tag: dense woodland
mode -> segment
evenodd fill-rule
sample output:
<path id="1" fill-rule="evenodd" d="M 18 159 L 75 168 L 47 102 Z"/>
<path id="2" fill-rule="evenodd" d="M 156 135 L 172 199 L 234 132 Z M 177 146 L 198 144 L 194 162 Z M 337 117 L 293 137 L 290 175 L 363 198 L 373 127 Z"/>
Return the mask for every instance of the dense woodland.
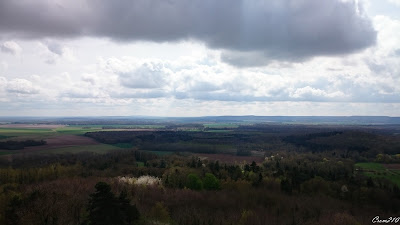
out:
<path id="1" fill-rule="evenodd" d="M 374 159 L 379 154 L 384 154 L 388 156 L 399 153 L 400 145 L 400 137 L 394 134 L 399 131 L 383 127 L 364 127 L 328 126 L 284 125 L 273 125 L 257 124 L 255 125 L 240 126 L 237 128 L 205 128 L 195 131 L 169 130 L 147 131 L 116 131 L 88 132 L 85 135 L 103 143 L 109 144 L 126 143 L 130 144 L 134 147 L 147 150 L 160 151 L 207 153 L 225 153 L 241 155 L 251 155 L 251 151 L 258 151 L 264 154 L 277 150 L 303 152 L 325 152 L 329 151 L 334 154 L 338 154 L 345 158 L 351 158 L 357 161 Z"/>
<path id="2" fill-rule="evenodd" d="M 46 141 L 42 140 L 39 141 L 35 140 L 26 140 L 22 141 L 6 141 L 0 142 L 0 149 L 13 150 L 20 150 L 30 146 L 36 146 L 45 145 L 46 143 Z"/>
<path id="3" fill-rule="evenodd" d="M 86 135 L 108 144 L 130 143 L 133 147 L 103 154 L 88 153 L 70 154 L 16 154 L 11 157 L 0 157 L 0 224 L 78 224 L 195 224 L 239 225 L 250 224 L 370 224 L 372 218 L 378 215 L 382 218 L 400 215 L 400 190 L 398 184 L 380 176 L 368 176 L 354 165 L 358 162 L 378 162 L 393 165 L 400 163 L 400 154 L 399 136 L 387 130 L 369 128 L 310 126 L 246 125 L 224 132 L 166 130 L 162 131 L 116 131 L 88 133 Z M 260 162 L 228 161 L 213 160 L 193 154 L 198 153 L 250 154 L 261 156 Z M 143 150 L 163 150 L 162 146 L 174 154 L 162 155 Z"/>

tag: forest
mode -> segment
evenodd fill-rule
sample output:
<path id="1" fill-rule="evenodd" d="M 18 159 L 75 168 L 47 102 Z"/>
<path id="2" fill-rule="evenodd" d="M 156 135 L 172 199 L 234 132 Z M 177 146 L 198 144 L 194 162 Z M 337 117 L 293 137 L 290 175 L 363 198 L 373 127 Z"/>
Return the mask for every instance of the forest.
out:
<path id="1" fill-rule="evenodd" d="M 116 147 L 104 153 L 85 151 L 85 145 L 80 152 L 34 152 L 35 149 L 50 145 L 52 136 L 36 136 L 37 141 L 44 144 L 27 150 L 13 150 L 11 154 L 3 154 L 0 158 L 0 224 L 50 224 L 75 224 L 79 225 L 100 224 L 181 224 L 216 225 L 307 224 L 371 224 L 374 217 L 384 219 L 400 215 L 400 138 L 397 126 L 373 125 L 325 125 L 262 123 L 169 123 L 137 127 L 111 123 L 100 124 L 94 129 L 89 129 L 95 124 L 81 124 L 83 132 L 76 132 L 78 138 L 88 138 L 105 145 Z M 69 136 L 73 128 L 67 127 L 56 131 L 57 139 L 67 131 Z M 23 143 L 23 135 L 17 140 Z M 1 141 L 15 140 L 10 137 Z"/>

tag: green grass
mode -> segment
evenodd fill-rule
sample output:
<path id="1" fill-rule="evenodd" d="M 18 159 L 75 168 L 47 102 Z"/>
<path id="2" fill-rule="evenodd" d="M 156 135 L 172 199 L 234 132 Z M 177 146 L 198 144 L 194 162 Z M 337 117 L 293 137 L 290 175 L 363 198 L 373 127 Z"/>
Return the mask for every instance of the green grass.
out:
<path id="1" fill-rule="evenodd" d="M 386 168 L 380 163 L 369 162 L 367 163 L 356 163 L 355 166 L 365 170 L 369 170 L 380 171 L 386 170 Z"/>
<path id="2" fill-rule="evenodd" d="M 46 129 L 28 128 L 0 128 L 0 135 L 5 136 L 20 136 L 36 134 L 44 134 L 53 133 L 55 132 L 51 129 Z"/>
<path id="3" fill-rule="evenodd" d="M 69 126 L 67 127 L 58 128 L 55 130 L 59 133 L 63 134 L 78 135 L 83 135 L 88 132 L 102 131 L 102 129 L 100 128 L 87 128 L 72 126 L 74 127 Z"/>
<path id="4" fill-rule="evenodd" d="M 125 129 L 130 129 L 128 128 L 135 129 L 154 129 L 165 128 L 165 125 L 148 125 L 144 124 L 134 125 L 130 125 L 112 124 L 99 124 L 95 125 L 71 125 L 67 127 L 76 128 L 83 128 L 96 129 L 100 129 L 104 128 L 106 129 L 113 128 L 120 129 L 118 128 Z"/>
<path id="5" fill-rule="evenodd" d="M 144 162 L 137 161 L 136 164 L 137 162 L 138 167 L 144 167 Z"/>
<path id="6" fill-rule="evenodd" d="M 152 129 L 165 128 L 165 126 L 159 125 L 72 125 L 68 126 L 55 129 L 58 133 L 64 134 L 77 135 L 83 135 L 88 132 L 105 131 L 114 131 L 120 129 L 130 129 L 128 128 L 135 129 Z"/>
<path id="7" fill-rule="evenodd" d="M 359 163 L 355 164 L 355 166 L 364 170 L 364 174 L 367 176 L 374 178 L 385 178 L 396 184 L 400 187 L 400 170 L 387 169 L 381 163 L 377 163 L 369 162 L 367 163 Z"/>
<path id="8" fill-rule="evenodd" d="M 119 143 L 115 144 L 113 144 L 111 145 L 119 148 L 131 148 L 134 146 L 130 143 Z"/>
<path id="9" fill-rule="evenodd" d="M 54 130 L 50 129 L 27 128 L 0 128 L 0 136 L 4 138 L 0 138 L 3 139 L 18 140 L 23 139 L 25 140 L 30 139 L 39 140 L 52 136 L 57 135 L 57 134 Z"/>
<path id="10" fill-rule="evenodd" d="M 19 151 L 14 151 L 4 150 L 0 150 L 0 156 L 5 155 L 9 155 L 17 153 Z"/>

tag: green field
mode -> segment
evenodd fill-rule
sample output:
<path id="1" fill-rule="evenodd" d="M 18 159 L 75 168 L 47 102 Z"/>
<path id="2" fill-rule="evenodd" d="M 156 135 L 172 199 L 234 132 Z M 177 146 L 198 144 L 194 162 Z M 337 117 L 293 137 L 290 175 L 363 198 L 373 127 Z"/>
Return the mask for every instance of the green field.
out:
<path id="1" fill-rule="evenodd" d="M 57 132 L 51 129 L 47 129 L 27 128 L 0 128 L 0 136 L 1 136 L 3 140 L 8 139 L 14 140 L 18 139 L 25 139 L 23 140 L 32 139 L 41 139 L 55 135 L 57 135 Z"/>
<path id="2" fill-rule="evenodd" d="M 10 155 L 16 153 L 15 151 L 5 150 L 0 150 L 0 156 L 5 155 Z"/>
<path id="3" fill-rule="evenodd" d="M 148 125 L 144 124 L 132 125 L 111 124 L 103 124 L 98 125 L 70 125 L 67 127 L 74 128 L 81 128 L 96 129 L 100 129 L 104 128 L 107 129 L 111 128 L 112 129 L 154 129 L 165 128 L 165 125 Z"/>
<path id="4" fill-rule="evenodd" d="M 156 129 L 165 128 L 165 126 L 159 125 L 70 125 L 70 126 L 58 128 L 54 130 L 58 132 L 58 133 L 76 135 L 83 135 L 87 132 L 106 131 L 113 131 L 121 129 L 121 130 L 128 129 Z"/>
<path id="5" fill-rule="evenodd" d="M 355 164 L 355 167 L 363 170 L 365 175 L 374 178 L 385 178 L 396 184 L 400 187 L 400 170 L 388 169 L 382 164 L 380 163 L 376 163 L 370 162 L 368 163 L 359 163 Z"/>
<path id="6" fill-rule="evenodd" d="M 137 163 L 138 167 L 144 167 L 144 162 L 139 161 L 135 162 Z"/>
<path id="7" fill-rule="evenodd" d="M 115 144 L 113 144 L 111 145 L 119 148 L 131 148 L 134 146 L 130 143 L 119 143 Z"/>
<path id="8" fill-rule="evenodd" d="M 66 135 L 83 135 L 88 132 L 107 131 L 114 131 L 120 129 L 153 129 L 164 128 L 164 125 L 117 125 L 72 125 L 53 129 L 45 128 L 0 128 L 0 140 L 6 141 L 7 140 L 28 140 L 26 139 L 42 140 L 53 136 Z M 35 153 L 42 153 L 46 154 L 53 153 L 67 153 L 90 152 L 100 153 L 101 154 L 113 150 L 129 149 L 134 146 L 130 143 L 117 143 L 119 144 L 107 145 L 109 144 L 87 145 L 75 146 L 51 148 L 40 150 L 35 150 Z M 0 155 L 7 155 L 20 153 L 18 150 L 0 150 Z M 172 154 L 169 152 L 155 152 L 157 155 Z"/>
<path id="9" fill-rule="evenodd" d="M 79 126 L 67 126 L 69 127 L 64 127 L 55 129 L 55 131 L 62 134 L 79 135 L 83 135 L 87 132 L 103 131 L 102 130 L 102 128 L 84 128 L 83 126 L 77 127 Z"/>

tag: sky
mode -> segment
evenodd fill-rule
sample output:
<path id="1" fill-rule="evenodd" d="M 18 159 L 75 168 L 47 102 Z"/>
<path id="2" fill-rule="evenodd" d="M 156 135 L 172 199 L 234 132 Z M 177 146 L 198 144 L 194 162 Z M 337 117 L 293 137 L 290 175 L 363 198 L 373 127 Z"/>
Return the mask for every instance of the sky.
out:
<path id="1" fill-rule="evenodd" d="M 235 115 L 294 116 L 400 116 L 400 0 L 172 0 L 0 0 L 0 116 L 189 116 Z"/>

